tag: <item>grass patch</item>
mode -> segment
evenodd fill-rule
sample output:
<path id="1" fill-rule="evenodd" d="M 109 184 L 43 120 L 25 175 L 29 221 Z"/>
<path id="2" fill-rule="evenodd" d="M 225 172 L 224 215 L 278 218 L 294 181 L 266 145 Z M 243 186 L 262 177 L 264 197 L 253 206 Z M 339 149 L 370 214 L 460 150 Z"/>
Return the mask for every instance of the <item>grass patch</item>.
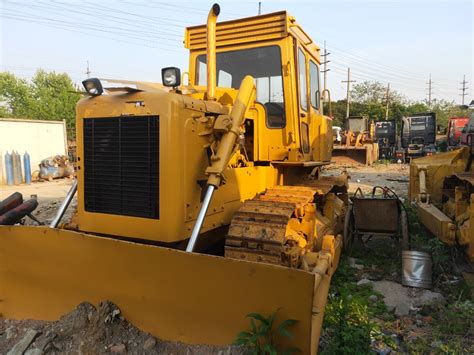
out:
<path id="1" fill-rule="evenodd" d="M 434 308 L 421 310 L 425 314 L 432 315 L 433 319 L 430 329 L 421 336 L 416 337 L 407 343 L 407 349 L 410 354 L 424 354 L 428 353 L 433 354 L 470 354 L 474 353 L 474 304 L 470 301 L 458 301 L 446 306 L 439 306 Z"/>
<path id="2" fill-rule="evenodd" d="M 320 352 L 324 354 L 365 354 L 374 353 L 375 344 L 383 348 L 387 346 L 396 351 L 413 354 L 451 354 L 474 353 L 474 304 L 471 291 L 461 276 L 454 261 L 459 259 L 460 255 L 456 248 L 447 245 L 431 235 L 419 221 L 416 214 L 416 207 L 406 203 L 412 250 L 425 251 L 433 257 L 433 291 L 443 293 L 448 305 L 426 306 L 418 313 L 397 319 L 392 313 L 388 312 L 381 295 L 372 289 L 371 284 L 358 286 L 356 282 L 366 274 L 377 279 L 391 279 L 400 282 L 402 267 L 400 248 L 394 243 L 375 239 L 369 243 L 370 249 L 355 241 L 350 254 L 342 257 L 338 270 L 332 279 L 323 326 L 323 332 L 320 345 Z M 350 267 L 348 256 L 357 258 L 357 264 L 364 265 L 362 270 Z M 394 339 L 400 340 L 398 347 Z M 375 302 L 372 295 L 378 296 Z"/>
<path id="3" fill-rule="evenodd" d="M 375 318 L 388 321 L 393 319 L 393 315 L 388 313 L 381 294 L 373 290 L 370 284 L 358 286 L 354 269 L 349 266 L 347 258 L 343 257 L 338 268 L 332 280 L 328 302 L 326 306 L 323 326 L 324 330 L 323 338 L 327 340 L 321 349 L 321 354 L 366 354 L 373 353 L 372 346 L 373 341 L 385 343 L 393 348 L 397 348 L 392 339 L 384 334 Z M 375 301 L 370 299 L 373 295 L 378 296 Z"/>

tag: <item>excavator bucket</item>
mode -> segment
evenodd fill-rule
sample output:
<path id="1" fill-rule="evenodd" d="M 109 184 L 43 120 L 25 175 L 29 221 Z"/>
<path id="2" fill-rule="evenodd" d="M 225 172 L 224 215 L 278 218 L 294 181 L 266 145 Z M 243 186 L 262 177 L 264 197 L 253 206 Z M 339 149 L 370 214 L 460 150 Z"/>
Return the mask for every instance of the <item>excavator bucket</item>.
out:
<path id="1" fill-rule="evenodd" d="M 223 345 L 232 343 L 240 331 L 248 330 L 249 326 L 246 314 L 254 312 L 266 315 L 278 311 L 279 322 L 285 319 L 297 319 L 297 324 L 291 329 L 294 339 L 285 339 L 283 346 L 297 347 L 304 354 L 315 353 L 331 277 L 338 263 L 342 239 L 326 236 L 323 242 L 323 252 L 320 252 L 312 272 L 266 264 L 193 253 L 186 253 L 182 251 L 47 227 L 0 226 L 0 314 L 5 318 L 54 320 L 73 309 L 77 304 L 86 301 L 96 304 L 104 300 L 110 300 L 120 307 L 125 317 L 138 327 L 162 339 L 193 344 Z"/>

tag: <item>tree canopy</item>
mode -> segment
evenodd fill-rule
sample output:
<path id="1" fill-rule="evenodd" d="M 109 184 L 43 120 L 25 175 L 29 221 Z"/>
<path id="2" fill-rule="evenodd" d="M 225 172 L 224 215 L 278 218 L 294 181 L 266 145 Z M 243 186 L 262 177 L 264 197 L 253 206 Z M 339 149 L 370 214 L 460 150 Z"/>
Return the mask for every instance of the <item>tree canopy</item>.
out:
<path id="1" fill-rule="evenodd" d="M 81 95 L 76 93 L 78 89 L 67 74 L 50 72 L 39 69 L 30 81 L 16 77 L 13 73 L 5 72 L 0 73 L 0 117 L 9 117 L 48 120 L 65 120 L 68 128 L 68 132 L 74 132 L 75 122 L 75 106 Z"/>

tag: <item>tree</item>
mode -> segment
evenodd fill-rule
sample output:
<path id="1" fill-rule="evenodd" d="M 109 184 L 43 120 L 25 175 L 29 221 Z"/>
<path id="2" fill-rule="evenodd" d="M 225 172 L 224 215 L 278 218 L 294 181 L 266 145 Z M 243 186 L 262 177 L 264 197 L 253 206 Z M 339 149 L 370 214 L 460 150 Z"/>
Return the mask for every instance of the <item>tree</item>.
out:
<path id="1" fill-rule="evenodd" d="M 1 110 L 0 112 L 2 117 L 7 117 L 30 118 L 32 113 L 31 111 L 33 99 L 29 83 L 22 79 L 16 78 L 14 74 L 5 72 L 0 74 L 0 102 L 2 102 Z"/>
<path id="2" fill-rule="evenodd" d="M 435 99 L 432 104 L 431 111 L 436 112 L 437 124 L 442 130 L 447 128 L 449 117 L 464 116 L 469 117 L 467 109 L 456 105 L 453 101 L 449 102 L 443 99 L 439 100 Z"/>
<path id="3" fill-rule="evenodd" d="M 438 126 L 442 129 L 447 128 L 448 117 L 459 116 L 467 116 L 467 110 L 455 105 L 454 102 L 449 102 L 445 100 L 433 100 L 431 107 L 428 107 L 427 102 L 412 102 L 408 100 L 400 93 L 391 89 L 389 97 L 389 110 L 388 115 L 389 119 L 395 119 L 399 124 L 402 117 L 419 113 L 432 112 L 436 113 Z M 381 83 L 377 81 L 365 81 L 354 86 L 351 92 L 351 103 L 350 112 L 352 116 L 366 116 L 372 120 L 384 120 L 386 107 L 386 87 Z M 340 100 L 336 102 L 332 102 L 332 111 L 334 119 L 334 125 L 343 127 L 346 114 L 346 100 Z"/>
<path id="4" fill-rule="evenodd" d="M 75 122 L 75 106 L 80 97 L 76 92 L 78 89 L 67 74 L 64 74 L 52 72 L 48 73 L 40 69 L 36 73 L 30 82 L 18 78 L 13 74 L 6 72 L 0 74 L 0 102 L 4 103 L 0 110 L 1 116 L 21 118 L 49 120 L 65 120 L 69 132 L 74 132 Z"/>
<path id="5" fill-rule="evenodd" d="M 384 120 L 385 116 L 387 95 L 387 88 L 381 83 L 377 81 L 365 81 L 354 86 L 351 92 L 352 102 L 360 104 L 360 112 L 359 114 L 367 116 L 371 119 L 376 120 Z M 390 90 L 389 97 L 389 118 L 396 119 L 400 119 L 402 116 L 400 110 L 401 107 L 405 106 L 407 100 L 403 95 L 394 90 Z"/>

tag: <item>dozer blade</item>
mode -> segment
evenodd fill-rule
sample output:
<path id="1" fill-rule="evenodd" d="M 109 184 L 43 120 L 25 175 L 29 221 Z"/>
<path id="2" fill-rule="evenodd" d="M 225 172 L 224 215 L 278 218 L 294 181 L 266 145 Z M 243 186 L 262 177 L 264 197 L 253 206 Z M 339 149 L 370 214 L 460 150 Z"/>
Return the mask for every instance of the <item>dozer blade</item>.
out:
<path id="1" fill-rule="evenodd" d="M 138 327 L 162 339 L 193 344 L 223 345 L 232 343 L 239 332 L 250 329 L 245 315 L 252 312 L 268 315 L 279 309 L 278 320 L 295 319 L 299 321 L 291 330 L 295 338 L 282 340 L 284 346 L 298 347 L 303 354 L 316 353 L 324 308 L 331 276 L 337 266 L 341 245 L 340 238 L 329 239 L 333 242 L 318 259 L 314 273 L 273 265 L 184 252 L 177 250 L 44 227 L 0 226 L 0 313 L 3 317 L 15 319 L 34 319 L 53 320 L 70 311 L 78 304 L 85 301 L 96 304 L 103 300 L 110 300 L 120 307 L 124 316 Z"/>
<path id="2" fill-rule="evenodd" d="M 378 158 L 378 145 L 374 144 L 365 144 L 359 147 L 351 146 L 334 146 L 332 154 L 332 161 L 338 164 L 352 164 L 365 165 L 369 166 L 373 164 Z"/>

